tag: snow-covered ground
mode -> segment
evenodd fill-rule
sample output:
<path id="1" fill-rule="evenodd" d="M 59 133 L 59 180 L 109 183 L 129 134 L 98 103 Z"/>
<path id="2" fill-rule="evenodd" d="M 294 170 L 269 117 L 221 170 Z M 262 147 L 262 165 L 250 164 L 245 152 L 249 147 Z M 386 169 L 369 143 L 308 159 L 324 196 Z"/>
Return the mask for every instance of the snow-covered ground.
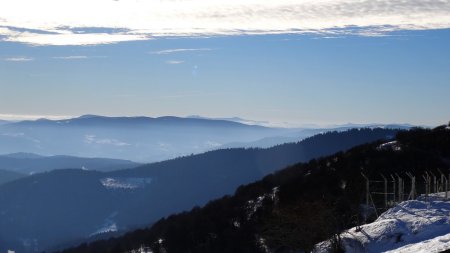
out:
<path id="1" fill-rule="evenodd" d="M 431 197 L 427 202 L 423 197 L 417 200 L 405 201 L 390 209 L 383 213 L 377 220 L 372 223 L 361 226 L 361 230 L 357 230 L 353 228 L 346 231 L 341 234 L 343 244 L 346 253 L 369 253 L 388 252 L 392 253 L 419 252 L 427 253 L 440 252 L 450 249 L 450 201 L 445 201 L 441 198 Z M 327 252 L 331 242 L 328 241 L 317 244 L 315 253 L 323 253 Z"/>
<path id="2" fill-rule="evenodd" d="M 89 235 L 89 237 L 112 232 L 116 232 L 118 231 L 118 227 L 114 219 L 117 215 L 118 213 L 119 212 L 115 211 L 105 219 L 103 224 L 93 233 Z"/>
<path id="3" fill-rule="evenodd" d="M 407 253 L 411 252 L 418 253 L 438 253 L 450 249 L 450 234 L 446 234 L 446 235 L 436 237 L 432 239 L 424 241 L 417 243 L 409 244 L 391 251 L 387 251 L 387 253 Z"/>
<path id="4" fill-rule="evenodd" d="M 143 188 L 147 185 L 151 184 L 152 180 L 152 178 L 103 178 L 99 180 L 101 184 L 108 189 L 122 189 L 131 190 L 139 188 Z"/>

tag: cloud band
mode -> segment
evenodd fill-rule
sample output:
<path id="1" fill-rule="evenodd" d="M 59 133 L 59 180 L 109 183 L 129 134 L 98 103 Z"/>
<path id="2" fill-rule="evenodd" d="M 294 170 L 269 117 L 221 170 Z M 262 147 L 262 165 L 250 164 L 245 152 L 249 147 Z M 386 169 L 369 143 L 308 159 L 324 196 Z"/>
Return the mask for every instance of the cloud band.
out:
<path id="1" fill-rule="evenodd" d="M 162 36 L 183 36 L 192 37 L 203 36 L 257 34 L 309 33 L 377 35 L 392 31 L 403 30 L 441 29 L 450 28 L 450 0 L 314 0 L 279 0 L 275 1 L 251 0 L 122 0 L 115 1 L 109 0 L 43 0 L 39 1 L 25 0 L 5 0 L 0 3 L 0 38 L 4 41 L 18 42 L 36 45 L 91 45 L 126 41 L 145 40 Z"/>

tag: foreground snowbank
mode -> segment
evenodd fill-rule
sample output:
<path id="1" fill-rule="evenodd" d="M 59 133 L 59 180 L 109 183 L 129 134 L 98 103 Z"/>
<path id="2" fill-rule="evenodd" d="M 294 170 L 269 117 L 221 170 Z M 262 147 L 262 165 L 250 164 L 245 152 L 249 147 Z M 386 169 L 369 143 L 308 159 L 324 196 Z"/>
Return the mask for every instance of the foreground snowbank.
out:
<path id="1" fill-rule="evenodd" d="M 417 243 L 410 244 L 396 249 L 391 251 L 387 251 L 386 253 L 408 253 L 412 252 L 417 253 L 438 253 L 450 249 L 450 234 L 445 234 L 447 235 L 441 236 L 435 237 L 435 238 Z"/>
<path id="2" fill-rule="evenodd" d="M 377 220 L 372 223 L 361 226 L 360 232 L 353 228 L 348 230 L 341 234 L 343 245 L 347 253 L 354 253 L 365 252 L 369 253 L 386 252 L 441 252 L 450 248 L 450 202 L 446 201 L 440 201 L 435 199 L 428 202 L 423 200 L 413 200 L 403 202 L 383 213 Z M 318 244 L 314 252 L 319 253 L 327 253 L 331 242 L 327 241 Z"/>

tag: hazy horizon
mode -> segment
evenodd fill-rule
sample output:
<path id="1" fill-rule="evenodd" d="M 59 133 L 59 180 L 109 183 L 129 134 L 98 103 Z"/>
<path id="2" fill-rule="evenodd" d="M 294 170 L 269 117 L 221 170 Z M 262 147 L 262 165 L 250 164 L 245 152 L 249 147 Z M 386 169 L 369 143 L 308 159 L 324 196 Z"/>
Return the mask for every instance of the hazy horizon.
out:
<path id="1" fill-rule="evenodd" d="M 13 122 L 44 119 L 53 120 L 62 120 L 79 118 L 87 115 L 91 116 L 110 117 L 114 118 L 119 117 L 129 118 L 138 117 L 145 117 L 152 118 L 167 117 L 190 118 L 195 118 L 217 120 L 223 120 L 239 122 L 244 124 L 253 125 L 258 125 L 272 127 L 297 128 L 312 128 L 316 127 L 323 128 L 330 128 L 349 125 L 406 125 L 426 127 L 433 127 L 447 123 L 445 121 L 435 125 L 426 125 L 412 124 L 408 122 L 340 122 L 326 123 L 304 122 L 300 123 L 292 122 L 278 122 L 262 120 L 258 120 L 231 115 L 232 116 L 223 116 L 209 117 L 201 115 L 150 115 L 105 115 L 86 113 L 79 115 L 20 115 L 0 114 L 0 120 Z"/>
<path id="2" fill-rule="evenodd" d="M 373 123 L 404 123 L 433 126 L 445 123 L 449 121 L 450 95 L 450 1 L 357 1 L 337 0 L 307 1 L 302 0 L 260 1 L 247 0 L 243 1 L 135 1 L 127 0 L 65 1 L 45 0 L 37 2 L 26 0 L 8 0 L 0 2 L 0 118 L 68 117 L 86 114 L 157 117 L 167 115 L 181 116 L 200 115 L 213 118 L 236 117 L 285 125 L 329 125 L 353 122 L 364 124 Z"/>

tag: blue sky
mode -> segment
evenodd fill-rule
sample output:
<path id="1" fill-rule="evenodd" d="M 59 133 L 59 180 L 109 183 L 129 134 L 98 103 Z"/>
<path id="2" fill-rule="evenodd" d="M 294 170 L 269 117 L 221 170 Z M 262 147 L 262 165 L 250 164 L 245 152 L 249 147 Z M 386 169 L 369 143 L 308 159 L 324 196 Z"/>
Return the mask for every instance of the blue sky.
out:
<path id="1" fill-rule="evenodd" d="M 26 41 L 22 38 L 4 33 L 2 38 L 0 25 L 0 94 L 0 116 L 4 119 L 49 116 L 76 116 L 84 114 L 93 114 L 130 116 L 141 115 L 151 116 L 174 115 L 178 116 L 199 115 L 211 117 L 228 117 L 235 116 L 287 125 L 359 123 L 408 123 L 426 125 L 435 125 L 448 122 L 450 101 L 450 29 L 407 29 L 399 26 L 394 29 L 381 29 L 352 27 L 351 31 L 341 30 L 305 32 L 280 31 L 275 34 L 256 34 L 252 33 L 199 36 L 161 36 L 137 40 L 131 39 L 116 43 L 101 41 L 88 45 L 59 38 L 51 38 L 66 45 L 55 45 L 47 40 Z M 105 32 L 102 27 L 96 34 Z"/>

